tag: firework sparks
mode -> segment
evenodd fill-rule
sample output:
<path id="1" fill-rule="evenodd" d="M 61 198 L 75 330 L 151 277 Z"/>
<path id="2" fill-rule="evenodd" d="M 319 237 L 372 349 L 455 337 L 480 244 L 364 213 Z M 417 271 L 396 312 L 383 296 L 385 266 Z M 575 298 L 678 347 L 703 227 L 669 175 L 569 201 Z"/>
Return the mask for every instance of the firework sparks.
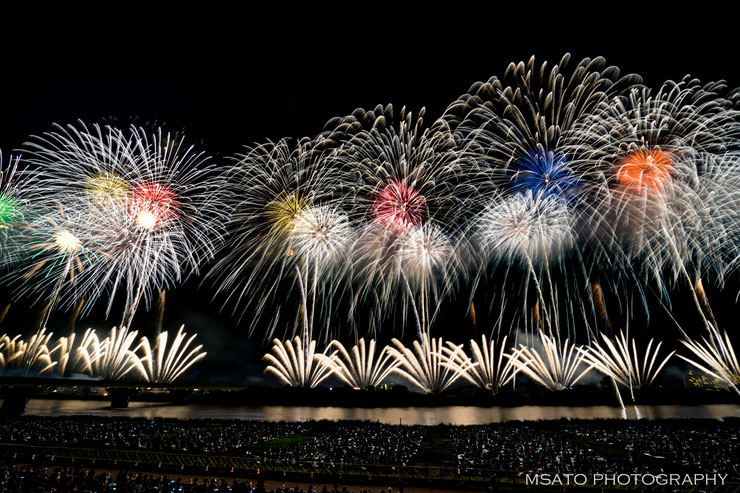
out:
<path id="1" fill-rule="evenodd" d="M 460 373 L 463 378 L 477 387 L 489 390 L 495 394 L 502 388 L 513 380 L 517 371 L 508 354 L 505 354 L 507 337 L 505 335 L 498 345 L 498 349 L 495 341 L 482 336 L 480 345 L 474 340 L 470 341 L 473 359 L 469 357 L 463 352 L 456 353 L 455 358 L 443 364 Z"/>
<path id="2" fill-rule="evenodd" d="M 388 346 L 388 352 L 398 364 L 392 371 L 407 380 L 425 393 L 441 393 L 460 378 L 465 370 L 452 369 L 451 365 L 445 364 L 458 358 L 459 353 L 463 352 L 462 345 L 455 345 L 448 341 L 446 347 L 442 338 L 429 338 L 428 334 L 423 334 L 421 344 L 419 340 L 413 342 L 413 351 L 405 346 L 397 339 L 392 340 L 393 346 Z"/>
<path id="3" fill-rule="evenodd" d="M 27 342 L 21 339 L 19 334 L 12 339 L 6 335 L 0 336 L 0 363 L 3 368 L 24 368 L 27 370 L 33 370 L 43 373 L 51 371 L 57 363 L 52 360 L 48 345 L 53 333 L 46 333 L 44 329 L 41 329 Z"/>
<path id="4" fill-rule="evenodd" d="M 720 336 L 719 332 L 711 326 L 711 336 L 709 340 L 703 337 L 701 342 L 693 340 L 682 340 L 681 342 L 698 358 L 699 362 L 679 354 L 678 357 L 688 362 L 708 374 L 726 383 L 739 394 L 738 385 L 740 385 L 740 366 L 728 334 L 724 331 L 724 337 Z"/>
<path id="5" fill-rule="evenodd" d="M 515 368 L 535 381 L 553 391 L 557 391 L 570 388 L 592 369 L 594 365 L 585 361 L 582 353 L 576 345 L 571 345 L 567 339 L 561 344 L 553 338 L 547 336 L 544 332 L 540 332 L 540 339 L 542 346 L 541 352 L 533 348 L 522 345 L 513 351 L 510 361 Z M 583 366 L 587 366 L 583 371 L 578 370 Z M 544 351 L 544 360 L 540 353 Z"/>
<path id="6" fill-rule="evenodd" d="M 184 326 L 181 326 L 170 346 L 168 346 L 168 332 L 166 331 L 158 335 L 153 351 L 147 337 L 142 338 L 139 348 L 144 354 L 139 358 L 146 372 L 144 376 L 147 382 L 156 383 L 172 383 L 195 364 L 206 356 L 207 352 L 201 352 L 202 344 L 188 350 L 191 344 L 198 335 L 194 334 L 186 340 L 188 334 L 183 332 Z"/>
<path id="7" fill-rule="evenodd" d="M 365 344 L 365 339 L 361 338 L 358 343 L 352 347 L 348 352 L 341 343 L 335 340 L 330 344 L 339 352 L 334 358 L 330 358 L 331 363 L 335 366 L 334 374 L 348 385 L 356 389 L 369 389 L 377 387 L 399 366 L 400 362 L 394 359 L 386 348 L 376 355 L 376 343 L 374 339 L 370 340 L 369 345 Z"/>
<path id="8" fill-rule="evenodd" d="M 329 348 L 325 349 L 320 355 L 315 353 L 316 347 L 316 341 L 310 341 L 307 350 L 304 350 L 302 338 L 296 337 L 291 341 L 280 342 L 277 338 L 273 342 L 272 354 L 268 353 L 262 359 L 269 363 L 264 373 L 273 375 L 289 386 L 296 387 L 313 388 L 317 386 L 336 371 L 332 361 L 336 356 L 337 352 L 328 353 Z"/>
<path id="9" fill-rule="evenodd" d="M 658 357 L 662 341 L 653 347 L 653 338 L 649 341 L 644 353 L 638 352 L 636 341 L 629 338 L 621 331 L 619 336 L 613 341 L 602 334 L 602 338 L 606 348 L 594 342 L 589 346 L 581 350 L 584 360 L 592 364 L 593 368 L 629 388 L 634 403 L 635 398 L 633 390 L 645 388 L 653 383 L 655 379 L 676 351 L 672 351 L 661 361 Z"/>

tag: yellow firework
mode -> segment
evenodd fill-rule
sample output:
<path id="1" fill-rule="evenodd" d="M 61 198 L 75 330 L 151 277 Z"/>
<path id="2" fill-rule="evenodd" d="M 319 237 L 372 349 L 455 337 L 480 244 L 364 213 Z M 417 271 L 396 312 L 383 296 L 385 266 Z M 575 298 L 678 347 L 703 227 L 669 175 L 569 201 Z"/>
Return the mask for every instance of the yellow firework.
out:
<path id="1" fill-rule="evenodd" d="M 85 189 L 91 201 L 104 206 L 112 206 L 122 203 L 127 197 L 130 187 L 127 181 L 117 174 L 108 172 L 101 172 L 87 178 L 85 185 Z"/>
<path id="2" fill-rule="evenodd" d="M 290 192 L 282 192 L 273 200 L 267 204 L 265 212 L 266 218 L 275 232 L 279 233 L 287 233 L 293 230 L 297 217 L 310 205 L 310 201 L 304 196 L 296 192 L 292 191 Z"/>

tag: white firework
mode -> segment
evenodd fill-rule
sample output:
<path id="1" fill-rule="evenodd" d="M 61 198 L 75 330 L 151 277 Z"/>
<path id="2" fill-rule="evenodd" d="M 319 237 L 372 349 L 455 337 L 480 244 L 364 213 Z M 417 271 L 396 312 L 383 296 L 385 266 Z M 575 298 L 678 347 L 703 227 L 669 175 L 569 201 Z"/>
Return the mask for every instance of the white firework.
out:
<path id="1" fill-rule="evenodd" d="M 272 352 L 265 355 L 262 359 L 269 363 L 265 371 L 266 374 L 272 374 L 286 384 L 295 387 L 314 388 L 331 375 L 335 370 L 331 360 L 336 356 L 336 351 L 328 354 L 329 348 L 325 349 L 323 353 L 316 354 L 316 341 L 310 341 L 308 347 L 304 349 L 301 337 L 296 337 L 292 340 L 282 342 L 274 338 Z"/>
<path id="2" fill-rule="evenodd" d="M 651 385 L 675 352 L 671 350 L 666 357 L 661 360 L 658 358 L 662 341 L 653 347 L 653 338 L 649 341 L 643 353 L 639 352 L 634 338 L 630 340 L 623 331 L 613 341 L 602 334 L 602 338 L 606 347 L 602 347 L 595 341 L 589 346 L 579 349 L 583 356 L 585 361 L 591 364 L 599 372 L 629 388 L 634 402 L 633 389 L 641 389 Z"/>
<path id="3" fill-rule="evenodd" d="M 688 362 L 708 374 L 724 382 L 739 394 L 738 385 L 740 385 L 740 365 L 728 334 L 725 330 L 722 337 L 719 332 L 711 325 L 711 339 L 702 337 L 701 341 L 685 340 L 680 341 L 699 359 L 691 359 L 679 354 L 678 357 Z"/>
<path id="4" fill-rule="evenodd" d="M 394 338 L 392 342 L 395 347 L 391 346 L 387 348 L 388 353 L 399 363 L 392 371 L 405 379 L 425 393 L 440 393 L 448 388 L 461 377 L 464 370 L 453 369 L 448 363 L 455 360 L 463 350 L 463 345 L 455 345 L 448 341 L 446 347 L 442 338 L 435 339 L 424 333 L 421 342 L 414 340 L 413 345 L 413 351 L 402 344 L 399 340 Z"/>
<path id="5" fill-rule="evenodd" d="M 34 334 L 28 342 L 24 341 L 19 334 L 11 339 L 11 338 L 5 334 L 0 337 L 0 365 L 4 368 L 24 368 L 27 370 L 33 370 L 39 373 L 45 373 L 51 371 L 57 363 L 51 358 L 51 354 L 48 348 L 48 344 L 53 334 L 45 332 L 45 328 L 41 330 Z"/>
<path id="6" fill-rule="evenodd" d="M 337 354 L 332 358 L 326 357 L 334 367 L 334 374 L 349 386 L 356 389 L 368 389 L 377 387 L 401 364 L 398 360 L 393 358 L 386 347 L 380 353 L 376 355 L 376 341 L 372 338 L 367 346 L 362 337 L 348 352 L 339 341 L 333 340 L 330 345 L 337 349 Z"/>
<path id="7" fill-rule="evenodd" d="M 529 377 L 536 382 L 554 391 L 568 389 L 574 385 L 593 368 L 593 364 L 588 364 L 584 359 L 582 353 L 575 345 L 571 345 L 567 339 L 562 343 L 540 331 L 541 351 L 522 345 L 513 351 L 510 361 L 516 369 Z M 582 366 L 586 366 L 585 370 L 579 371 Z"/>
<path id="8" fill-rule="evenodd" d="M 507 335 L 498 344 L 493 340 L 489 340 L 482 335 L 480 345 L 473 339 L 470 343 L 473 358 L 468 357 L 464 352 L 458 352 L 454 359 L 445 364 L 455 371 L 459 372 L 464 379 L 476 386 L 496 393 L 502 388 L 513 380 L 517 372 L 516 368 L 506 350 Z"/>
<path id="9" fill-rule="evenodd" d="M 141 378 L 145 379 L 147 375 L 146 371 L 140 359 L 136 354 L 134 344 L 139 331 L 129 331 L 124 328 L 113 327 L 109 332 L 108 336 L 101 341 L 94 333 L 86 333 L 78 351 L 80 359 L 90 372 L 92 376 L 108 380 L 120 380 L 127 376 L 134 369 Z"/>
<path id="10" fill-rule="evenodd" d="M 198 334 L 194 334 L 186 340 L 188 334 L 183 332 L 184 324 L 178 331 L 170 346 L 168 346 L 168 332 L 165 331 L 158 335 L 153 350 L 147 337 L 143 337 L 138 348 L 143 352 L 140 361 L 146 371 L 144 376 L 146 381 L 152 383 L 172 383 L 196 363 L 206 356 L 207 352 L 201 352 L 203 345 L 199 345 L 188 350 Z"/>

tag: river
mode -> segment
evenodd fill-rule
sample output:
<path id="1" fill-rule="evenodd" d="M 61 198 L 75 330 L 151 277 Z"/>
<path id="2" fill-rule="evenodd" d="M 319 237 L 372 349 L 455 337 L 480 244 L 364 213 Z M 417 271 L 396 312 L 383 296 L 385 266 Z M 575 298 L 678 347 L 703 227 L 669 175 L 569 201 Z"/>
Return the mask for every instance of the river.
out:
<path id="1" fill-rule="evenodd" d="M 287 406 L 274 405 L 266 406 L 221 406 L 198 404 L 177 404 L 142 402 L 131 402 L 127 409 L 111 409 L 106 401 L 78 400 L 30 399 L 26 407 L 26 415 L 77 415 L 191 419 L 231 419 L 277 421 L 340 420 L 366 420 L 392 424 L 410 424 L 433 425 L 439 424 L 474 425 L 519 420 L 580 419 L 625 418 L 629 419 L 690 418 L 703 418 L 722 419 L 728 417 L 740 417 L 740 405 L 734 404 L 685 405 L 653 405 L 627 406 L 626 410 L 610 406 L 540 406 L 494 407 L 459 406 L 431 407 L 392 407 L 386 408 Z"/>

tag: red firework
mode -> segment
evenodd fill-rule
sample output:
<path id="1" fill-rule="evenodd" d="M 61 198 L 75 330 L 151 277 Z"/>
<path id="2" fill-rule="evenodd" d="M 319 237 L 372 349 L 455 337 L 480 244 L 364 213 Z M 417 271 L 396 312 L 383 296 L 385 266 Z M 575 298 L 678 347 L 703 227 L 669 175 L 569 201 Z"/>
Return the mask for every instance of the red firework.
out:
<path id="1" fill-rule="evenodd" d="M 130 200 L 130 213 L 135 216 L 137 224 L 144 229 L 152 229 L 158 226 L 166 225 L 170 221 L 179 213 L 179 204 L 175 195 L 169 187 L 156 182 L 147 182 L 137 186 L 131 191 Z"/>
<path id="2" fill-rule="evenodd" d="M 372 209 L 372 214 L 376 223 L 380 223 L 396 232 L 404 232 L 423 223 L 426 217 L 427 212 L 425 198 L 416 190 L 404 181 L 393 180 L 377 191 Z"/>

